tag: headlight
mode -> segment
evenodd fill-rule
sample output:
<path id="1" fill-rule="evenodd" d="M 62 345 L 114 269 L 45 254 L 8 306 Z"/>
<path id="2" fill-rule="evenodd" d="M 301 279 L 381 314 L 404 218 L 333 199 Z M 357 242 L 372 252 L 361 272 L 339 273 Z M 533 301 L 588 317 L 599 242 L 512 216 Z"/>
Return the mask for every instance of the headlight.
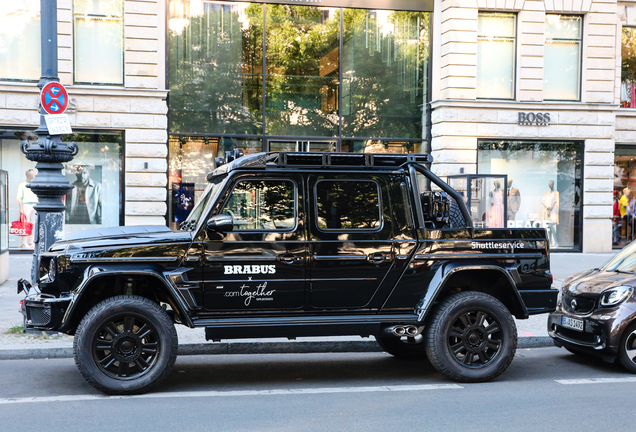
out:
<path id="1" fill-rule="evenodd" d="M 600 306 L 615 306 L 621 303 L 629 297 L 633 293 L 633 288 L 629 286 L 621 286 L 617 287 L 611 288 L 602 293 L 600 299 Z"/>
<path id="2" fill-rule="evenodd" d="M 55 258 L 52 258 L 49 263 L 49 271 L 48 276 L 49 274 L 49 280 L 52 281 L 55 279 L 57 271 L 57 267 L 56 260 Z"/>

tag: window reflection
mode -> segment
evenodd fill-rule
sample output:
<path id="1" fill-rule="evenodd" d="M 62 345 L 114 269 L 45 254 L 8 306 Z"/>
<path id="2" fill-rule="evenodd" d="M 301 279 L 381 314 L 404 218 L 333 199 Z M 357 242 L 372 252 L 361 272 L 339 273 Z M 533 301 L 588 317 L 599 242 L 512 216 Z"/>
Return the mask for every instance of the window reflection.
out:
<path id="1" fill-rule="evenodd" d="M 278 135 L 337 136 L 339 123 L 337 112 L 339 64 L 339 33 L 340 9 L 303 6 L 275 5 L 266 5 L 267 90 L 266 107 L 266 134 Z"/>
<path id="2" fill-rule="evenodd" d="M 379 189 L 377 183 L 370 181 L 334 181 L 322 180 L 317 183 L 316 188 L 318 220 L 318 226 L 323 229 L 375 229 L 380 227 Z"/>
<path id="3" fill-rule="evenodd" d="M 429 14 L 420 12 L 344 9 L 342 113 L 344 119 L 343 135 L 353 137 L 396 137 L 413 138 L 422 137 L 422 107 L 427 101 L 426 87 L 428 62 Z"/>
<path id="4" fill-rule="evenodd" d="M 203 2 L 190 4 L 185 10 L 180 2 L 171 2 L 171 12 L 169 25 L 170 75 L 170 128 L 172 132 L 256 134 L 262 132 L 262 34 L 263 30 L 262 5 L 246 3 Z"/>
<path id="5" fill-rule="evenodd" d="M 237 184 L 220 214 L 232 215 L 234 223 L 234 230 L 283 230 L 292 229 L 295 225 L 295 188 L 293 182 L 280 180 L 267 180 L 265 181 L 242 181 Z"/>

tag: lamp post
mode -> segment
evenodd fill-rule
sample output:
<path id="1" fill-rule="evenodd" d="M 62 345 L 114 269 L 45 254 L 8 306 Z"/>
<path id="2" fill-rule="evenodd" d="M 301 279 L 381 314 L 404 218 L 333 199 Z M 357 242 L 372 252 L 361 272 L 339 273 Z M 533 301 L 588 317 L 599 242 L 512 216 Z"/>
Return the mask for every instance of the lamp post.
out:
<path id="1" fill-rule="evenodd" d="M 31 276 L 32 283 L 36 283 L 38 279 L 38 268 L 39 255 L 47 250 L 54 242 L 63 238 L 64 228 L 64 212 L 66 208 L 63 202 L 63 196 L 74 187 L 67 180 L 63 173 L 63 163 L 71 161 L 78 151 L 77 145 L 73 142 L 68 145 L 62 142 L 60 135 L 51 135 L 47 127 L 44 108 L 40 106 L 40 125 L 35 132 L 39 140 L 34 142 L 24 141 L 21 145 L 21 150 L 25 155 L 27 159 L 36 163 L 37 174 L 27 186 L 38 196 L 38 203 L 35 207 L 37 214 L 36 222 L 34 228 L 34 241 L 36 245 L 33 257 Z M 58 74 L 57 31 L 57 0 L 41 0 L 41 10 L 40 14 L 41 26 L 41 77 L 38 83 L 40 89 L 50 82 L 59 82 Z"/>

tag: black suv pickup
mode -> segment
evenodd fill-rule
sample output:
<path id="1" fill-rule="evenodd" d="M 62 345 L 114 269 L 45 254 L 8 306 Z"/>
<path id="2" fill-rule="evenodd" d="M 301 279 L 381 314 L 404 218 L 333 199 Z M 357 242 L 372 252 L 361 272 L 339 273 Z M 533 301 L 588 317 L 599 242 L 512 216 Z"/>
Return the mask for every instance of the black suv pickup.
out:
<path id="1" fill-rule="evenodd" d="M 427 155 L 274 152 L 242 156 L 235 153 L 208 175 L 209 186 L 178 232 L 161 226 L 118 227 L 83 231 L 55 244 L 40 258 L 38 283 L 19 282 L 18 291 L 27 291 L 24 307 L 27 327 L 73 334 L 76 365 L 89 383 L 102 392 L 113 394 L 144 393 L 159 384 L 169 373 L 176 359 L 178 343 L 174 324 L 205 328 L 207 340 L 250 338 L 351 335 L 374 336 L 385 351 L 397 357 L 428 359 L 442 374 L 464 383 L 492 380 L 505 371 L 516 353 L 517 333 L 513 316 L 521 319 L 555 310 L 557 291 L 551 289 L 548 242 L 545 229 L 475 229 L 462 197 L 425 167 L 433 160 Z"/>

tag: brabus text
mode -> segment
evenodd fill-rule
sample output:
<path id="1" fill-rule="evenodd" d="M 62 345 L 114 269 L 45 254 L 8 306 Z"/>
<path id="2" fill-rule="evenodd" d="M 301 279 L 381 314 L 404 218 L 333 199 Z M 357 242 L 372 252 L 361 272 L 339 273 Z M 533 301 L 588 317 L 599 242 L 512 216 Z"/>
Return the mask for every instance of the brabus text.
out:
<path id="1" fill-rule="evenodd" d="M 224 274 L 272 274 L 276 273 L 276 265 L 224 265 Z"/>

